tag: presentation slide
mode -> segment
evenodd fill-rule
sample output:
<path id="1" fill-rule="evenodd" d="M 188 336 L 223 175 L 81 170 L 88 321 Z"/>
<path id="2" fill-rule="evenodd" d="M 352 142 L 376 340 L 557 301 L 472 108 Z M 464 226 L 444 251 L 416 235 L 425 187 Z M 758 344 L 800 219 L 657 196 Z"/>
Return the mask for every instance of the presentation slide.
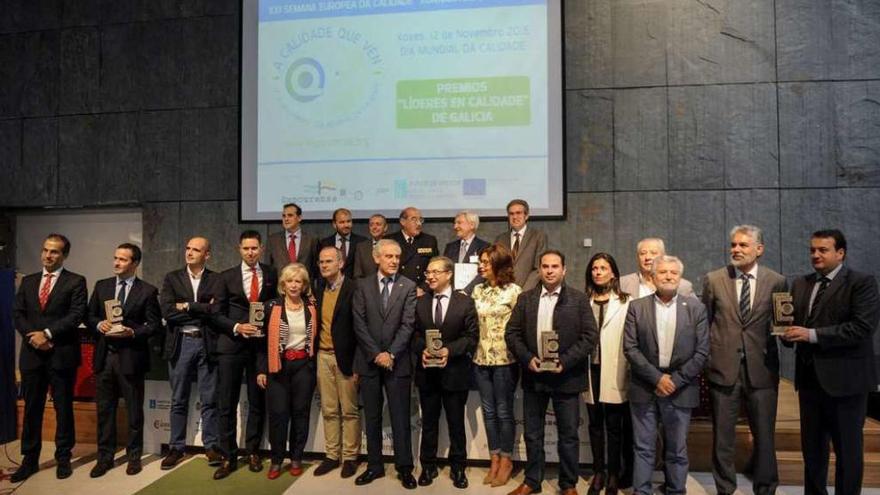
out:
<path id="1" fill-rule="evenodd" d="M 245 0 L 243 9 L 241 214 L 243 220 L 277 220 L 283 203 L 296 202 L 303 208 L 305 219 L 327 219 L 335 208 L 348 207 L 358 219 L 379 212 L 394 216 L 405 206 L 418 205 L 425 217 L 449 217 L 463 208 L 488 216 L 505 216 L 505 204 L 514 197 L 529 200 L 533 216 L 559 216 L 564 214 L 561 81 L 561 21 L 557 0 Z"/>

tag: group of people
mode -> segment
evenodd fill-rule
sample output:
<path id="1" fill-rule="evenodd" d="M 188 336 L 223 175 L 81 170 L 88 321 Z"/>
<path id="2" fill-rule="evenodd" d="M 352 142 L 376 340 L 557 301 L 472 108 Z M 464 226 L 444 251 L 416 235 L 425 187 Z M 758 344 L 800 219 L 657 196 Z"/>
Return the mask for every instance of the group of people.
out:
<path id="1" fill-rule="evenodd" d="M 684 493 L 688 469 L 687 436 L 691 412 L 699 403 L 699 376 L 706 370 L 713 415 L 713 473 L 718 494 L 736 490 L 734 439 L 738 414 L 744 404 L 754 441 L 754 493 L 774 493 L 778 483 L 774 439 L 779 370 L 777 341 L 796 348 L 796 384 L 800 399 L 806 493 L 825 493 L 830 438 L 836 453 L 836 493 L 859 493 L 863 470 L 862 435 L 868 393 L 877 386 L 872 336 L 880 318 L 880 299 L 875 278 L 845 267 L 846 240 L 839 230 L 817 230 L 809 241 L 814 273 L 795 278 L 791 286 L 794 322 L 773 333 L 774 294 L 788 291 L 786 278 L 759 263 L 764 250 L 763 234 L 757 226 L 739 225 L 730 230 L 730 264 L 707 274 L 698 299 L 678 257 L 667 255 L 662 238 L 645 238 L 637 245 L 638 272 L 622 276 L 612 254 L 596 253 L 587 264 L 585 291 L 566 285 L 566 255 L 548 246 L 546 233 L 528 225 L 529 203 L 516 198 L 506 206 L 510 228 L 491 243 L 476 237 L 479 217 L 464 210 L 453 219 L 456 237 L 440 254 L 436 237 L 422 231 L 422 214 L 412 206 L 400 212 L 400 231 L 389 235 L 384 215 L 370 217 L 368 239 L 352 233 L 352 213 L 344 208 L 333 213 L 334 234 L 319 240 L 300 229 L 301 209 L 295 204 L 283 205 L 283 231 L 263 242 L 259 232 L 247 230 L 239 238 L 240 263 L 218 274 L 206 267 L 212 251 L 208 239 L 195 236 L 186 243 L 184 267 L 166 274 L 161 290 L 135 276 L 142 252 L 136 244 L 120 244 L 113 255 L 113 276 L 97 282 L 88 303 L 85 278 L 62 268 L 71 244 L 62 234 L 50 234 L 43 243 L 41 272 L 24 277 L 15 300 L 15 324 L 23 339 L 20 362 L 25 411 L 21 448 L 24 460 L 11 480 L 22 481 L 38 470 L 43 409 L 50 384 L 58 423 L 55 441 L 58 479 L 70 476 L 74 428 L 72 401 L 74 371 L 80 360 L 78 326 L 83 322 L 97 337 L 94 362 L 100 451 L 90 476 L 99 478 L 114 466 L 116 405 L 124 398 L 128 416 L 127 474 L 139 473 L 143 438 L 144 375 L 150 366 L 147 338 L 164 330 L 171 389 L 169 449 L 160 466 L 170 470 L 184 459 L 188 402 L 194 377 L 200 394 L 202 441 L 217 480 L 238 469 L 237 412 L 242 380 L 246 385 L 245 454 L 251 472 L 265 468 L 260 449 L 266 413 L 271 451 L 267 477 L 277 479 L 284 469 L 301 476 L 313 393 L 319 389 L 326 455 L 313 471 L 318 477 L 339 468 L 344 479 L 356 475 L 363 428 L 367 445 L 367 467 L 354 481 L 363 486 L 385 475 L 382 453 L 384 400 L 388 400 L 396 476 L 407 490 L 432 484 L 438 473 L 438 439 L 441 410 L 448 424 L 450 477 L 455 488 L 467 488 L 465 408 L 471 383 L 477 383 L 491 464 L 483 483 L 502 487 L 510 481 L 515 440 L 514 393 L 522 383 L 526 478 L 509 495 L 539 493 L 544 477 L 545 414 L 552 401 L 558 440 L 559 488 L 564 495 L 577 494 L 580 403 L 586 402 L 594 471 L 588 494 L 613 493 L 630 485 L 637 494 L 650 494 L 658 447 L 663 451 L 666 494 Z M 420 474 L 415 478 L 410 419 L 412 383 L 416 383 L 421 413 Z M 455 291 L 455 263 L 477 263 L 479 276 Z M 124 312 L 119 324 L 105 314 L 105 301 L 116 299 Z M 253 302 L 263 302 L 263 325 L 251 319 Z"/>

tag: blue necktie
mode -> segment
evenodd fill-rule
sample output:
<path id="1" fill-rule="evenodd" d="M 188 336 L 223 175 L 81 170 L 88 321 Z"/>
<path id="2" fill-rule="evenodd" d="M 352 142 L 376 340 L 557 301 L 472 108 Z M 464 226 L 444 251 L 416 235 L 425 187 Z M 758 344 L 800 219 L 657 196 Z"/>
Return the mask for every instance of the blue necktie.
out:
<path id="1" fill-rule="evenodd" d="M 119 286 L 120 286 L 118 299 L 120 306 L 124 306 L 126 297 L 126 282 L 127 281 L 123 280 L 119 282 Z"/>

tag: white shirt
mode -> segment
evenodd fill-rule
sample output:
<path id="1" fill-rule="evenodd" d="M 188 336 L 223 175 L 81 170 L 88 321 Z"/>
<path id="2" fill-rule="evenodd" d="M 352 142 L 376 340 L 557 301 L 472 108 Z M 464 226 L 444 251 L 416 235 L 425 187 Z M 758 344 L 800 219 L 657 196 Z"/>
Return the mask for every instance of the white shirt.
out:
<path id="1" fill-rule="evenodd" d="M 289 330 L 288 339 L 285 349 L 305 349 L 306 333 L 305 306 L 304 306 L 297 310 L 293 310 L 285 308 Z"/>
<path id="2" fill-rule="evenodd" d="M 557 287 L 550 293 L 542 284 L 541 294 L 539 299 L 537 329 L 538 333 L 537 338 L 538 356 L 543 356 L 542 343 L 540 333 L 545 332 L 550 332 L 554 330 L 553 321 L 553 316 L 554 310 L 561 292 L 561 285 Z"/>
<path id="3" fill-rule="evenodd" d="M 335 237 L 335 245 L 338 249 L 342 250 L 342 240 L 343 236 L 337 232 L 336 236 Z M 348 235 L 344 237 L 346 237 L 346 248 L 348 251 L 351 247 L 351 234 Z"/>
<path id="4" fill-rule="evenodd" d="M 197 302 L 198 292 L 198 288 L 199 290 L 201 280 L 205 272 L 204 267 L 197 277 L 187 265 L 186 269 L 188 274 L 193 292 L 193 302 Z"/>
<path id="5" fill-rule="evenodd" d="M 655 308 L 655 314 L 657 329 L 658 355 L 658 364 L 660 368 L 669 368 L 674 346 L 676 324 L 677 300 L 677 295 L 668 303 L 663 302 L 657 295 L 654 296 Z"/>
<path id="6" fill-rule="evenodd" d="M 527 224 L 522 227 L 522 229 L 518 231 L 511 229 L 510 236 L 510 245 L 512 250 L 515 244 L 516 240 L 516 234 L 519 233 L 520 246 L 522 245 L 527 228 Z"/>
<path id="7" fill-rule="evenodd" d="M 432 300 L 431 311 L 432 319 L 435 314 L 437 302 L 437 296 L 445 296 L 440 299 L 441 310 L 443 321 L 445 321 L 447 311 L 452 293 L 452 287 L 448 286 L 445 290 L 434 294 Z M 435 323 L 435 326 L 440 326 Z"/>
<path id="8" fill-rule="evenodd" d="M 295 247 L 296 252 L 298 261 L 301 245 L 301 228 L 298 228 L 293 232 L 286 231 L 286 242 L 285 246 L 289 253 L 289 249 L 290 243 L 292 238 L 296 240 Z"/>
<path id="9" fill-rule="evenodd" d="M 49 293 L 50 295 L 54 288 L 61 274 L 64 269 L 63 266 L 52 272 L 48 272 L 44 267 L 42 270 L 42 274 L 39 285 L 38 292 L 42 290 L 42 287 L 45 281 L 46 274 L 52 273 L 52 277 L 50 278 Z"/>
<path id="10" fill-rule="evenodd" d="M 758 265 L 756 263 L 749 272 L 745 273 L 749 276 L 750 299 L 749 304 L 750 309 L 754 307 L 755 295 L 756 294 Z M 736 272 L 737 277 L 735 281 L 735 288 L 737 301 L 739 304 L 742 289 L 743 281 L 741 277 L 744 273 L 737 269 Z"/>
<path id="11" fill-rule="evenodd" d="M 251 298 L 250 290 L 251 288 L 251 280 L 253 276 L 252 268 L 244 262 L 241 264 L 243 287 L 245 295 L 250 301 Z M 263 274 L 260 266 L 258 262 L 253 268 L 255 268 L 258 279 L 258 287 L 262 287 Z M 258 293 L 257 297 L 259 297 Z"/>

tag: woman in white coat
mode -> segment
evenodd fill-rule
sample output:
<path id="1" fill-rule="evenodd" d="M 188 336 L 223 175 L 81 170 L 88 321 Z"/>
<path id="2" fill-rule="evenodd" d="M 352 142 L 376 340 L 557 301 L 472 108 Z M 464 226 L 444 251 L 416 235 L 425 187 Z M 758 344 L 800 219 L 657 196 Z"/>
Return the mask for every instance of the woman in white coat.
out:
<path id="1" fill-rule="evenodd" d="M 588 390 L 584 393 L 589 419 L 589 434 L 593 460 L 594 475 L 587 495 L 598 495 L 604 488 L 606 495 L 615 495 L 621 486 L 623 456 L 631 457 L 632 448 L 625 449 L 625 443 L 631 443 L 631 433 L 627 434 L 626 430 L 632 424 L 628 421 L 629 411 L 627 402 L 628 364 L 623 353 L 623 334 L 630 296 L 620 290 L 619 283 L 620 274 L 614 258 L 606 253 L 598 253 L 591 258 L 586 270 L 586 290 L 599 330 L 599 344 L 590 359 Z"/>

